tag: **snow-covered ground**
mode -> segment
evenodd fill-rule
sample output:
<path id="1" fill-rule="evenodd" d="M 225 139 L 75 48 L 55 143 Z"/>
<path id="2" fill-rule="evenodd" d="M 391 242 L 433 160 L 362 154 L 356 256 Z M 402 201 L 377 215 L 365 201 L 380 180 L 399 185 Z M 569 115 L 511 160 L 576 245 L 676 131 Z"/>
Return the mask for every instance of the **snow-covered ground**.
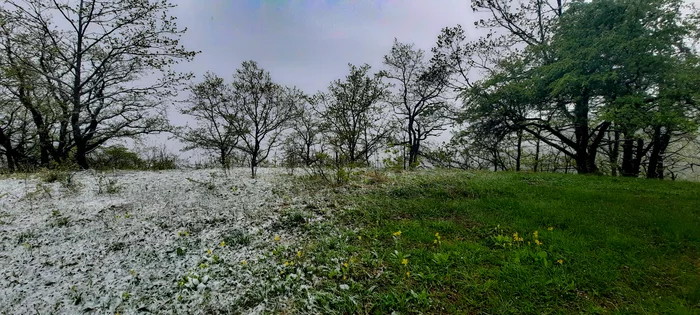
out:
<path id="1" fill-rule="evenodd" d="M 279 207 L 291 200 L 286 194 L 291 186 L 289 177 L 274 169 L 259 169 L 258 179 L 251 179 L 247 169 L 234 169 L 226 175 L 220 170 L 183 170 L 155 172 L 78 173 L 73 180 L 74 186 L 59 182 L 44 183 L 37 177 L 26 179 L 0 179 L 0 314 L 71 314 L 84 312 L 98 314 L 130 314 L 140 312 L 191 314 L 197 313 L 246 312 L 238 306 L 245 302 L 246 291 L 258 281 L 248 267 L 263 258 L 263 252 L 278 243 L 291 241 L 291 236 L 270 228 L 279 219 Z M 257 305 L 246 305 L 251 310 Z"/>

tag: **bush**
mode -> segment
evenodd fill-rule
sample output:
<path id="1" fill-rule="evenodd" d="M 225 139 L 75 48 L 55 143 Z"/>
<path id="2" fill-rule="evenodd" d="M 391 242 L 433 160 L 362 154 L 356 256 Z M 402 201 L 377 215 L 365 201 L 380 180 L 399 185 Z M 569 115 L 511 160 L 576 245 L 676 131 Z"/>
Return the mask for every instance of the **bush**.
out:
<path id="1" fill-rule="evenodd" d="M 164 145 L 160 147 L 156 146 L 151 146 L 145 147 L 142 151 L 142 155 L 145 156 L 145 168 L 149 170 L 166 170 L 177 169 L 177 164 L 178 160 L 176 155 L 169 152 Z"/>
<path id="2" fill-rule="evenodd" d="M 141 159 L 137 153 L 131 151 L 125 147 L 120 145 L 114 145 L 95 152 L 90 156 L 90 165 L 94 168 L 99 170 L 118 169 L 123 169 L 132 170 L 141 169 L 146 165 L 145 161 Z"/>

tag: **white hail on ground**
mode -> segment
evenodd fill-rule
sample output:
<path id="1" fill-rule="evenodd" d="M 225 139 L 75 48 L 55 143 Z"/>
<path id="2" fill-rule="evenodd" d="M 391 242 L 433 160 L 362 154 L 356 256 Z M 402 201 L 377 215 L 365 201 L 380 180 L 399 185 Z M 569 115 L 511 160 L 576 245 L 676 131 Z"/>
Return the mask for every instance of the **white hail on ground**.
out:
<path id="1" fill-rule="evenodd" d="M 196 313 L 210 308 L 219 310 L 236 304 L 256 279 L 240 265 L 243 259 L 249 264 L 261 256 L 261 251 L 273 236 L 267 227 L 278 217 L 276 211 L 283 197 L 274 192 L 290 186 L 280 170 L 260 169 L 258 179 L 251 179 L 247 169 L 235 169 L 225 176 L 221 170 L 181 170 L 158 172 L 121 172 L 100 174 L 85 172 L 77 174 L 73 181 L 80 184 L 73 190 L 60 183 L 44 183 L 38 178 L 0 180 L 0 302 L 0 314 L 44 314 L 89 312 L 103 314 L 119 312 L 128 313 L 145 310 L 157 313 Z M 227 237 L 238 230 L 250 236 L 250 245 L 220 244 Z M 225 263 L 216 264 L 211 260 L 215 254 Z M 184 285 L 177 282 L 196 272 Z"/>

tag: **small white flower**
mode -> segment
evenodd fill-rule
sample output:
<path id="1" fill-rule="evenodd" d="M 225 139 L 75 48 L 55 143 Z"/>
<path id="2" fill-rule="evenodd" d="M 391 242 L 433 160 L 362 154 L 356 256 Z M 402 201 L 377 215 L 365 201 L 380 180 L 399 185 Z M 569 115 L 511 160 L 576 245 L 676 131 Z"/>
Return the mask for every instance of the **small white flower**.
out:
<path id="1" fill-rule="evenodd" d="M 350 287 L 346 284 L 342 284 L 339 286 L 341 290 L 348 290 L 349 288 Z"/>

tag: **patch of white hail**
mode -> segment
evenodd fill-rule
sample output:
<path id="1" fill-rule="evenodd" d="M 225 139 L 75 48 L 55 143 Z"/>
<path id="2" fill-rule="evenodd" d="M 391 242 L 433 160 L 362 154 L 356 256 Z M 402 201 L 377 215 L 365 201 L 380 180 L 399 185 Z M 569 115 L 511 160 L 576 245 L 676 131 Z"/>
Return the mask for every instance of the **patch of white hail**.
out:
<path id="1" fill-rule="evenodd" d="M 262 252 L 280 231 L 270 231 L 268 227 L 278 218 L 278 210 L 283 198 L 280 193 L 291 185 L 279 169 L 259 169 L 258 179 L 251 179 L 246 169 L 233 169 L 225 176 L 221 170 L 181 170 L 158 172 L 118 172 L 101 175 L 91 172 L 81 172 L 72 180 L 80 186 L 73 191 L 61 183 L 43 183 L 37 178 L 0 180 L 0 302 L 0 314 L 44 314 L 89 312 L 98 314 L 131 313 L 146 311 L 162 314 L 191 314 L 227 310 L 244 298 L 247 288 L 256 283 L 256 279 L 246 267 L 263 257 Z M 251 240 L 243 244 L 221 244 L 225 238 L 241 232 Z M 122 187 L 106 193 L 110 179 L 113 187 Z"/>

